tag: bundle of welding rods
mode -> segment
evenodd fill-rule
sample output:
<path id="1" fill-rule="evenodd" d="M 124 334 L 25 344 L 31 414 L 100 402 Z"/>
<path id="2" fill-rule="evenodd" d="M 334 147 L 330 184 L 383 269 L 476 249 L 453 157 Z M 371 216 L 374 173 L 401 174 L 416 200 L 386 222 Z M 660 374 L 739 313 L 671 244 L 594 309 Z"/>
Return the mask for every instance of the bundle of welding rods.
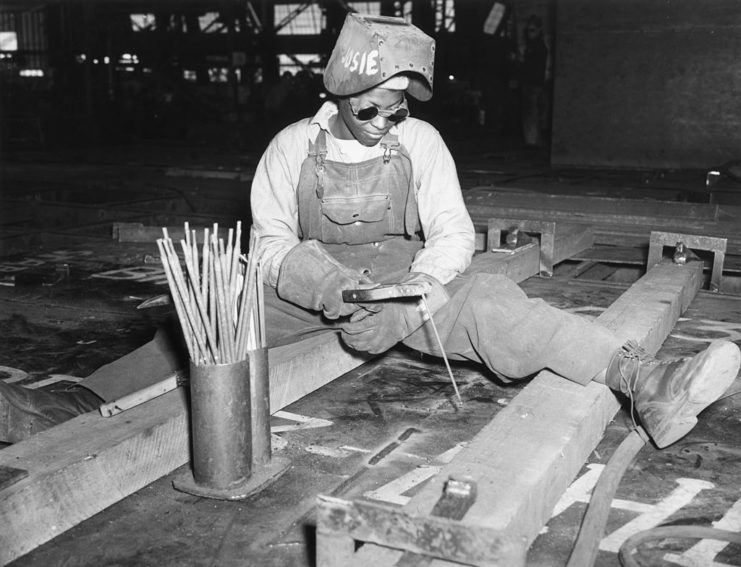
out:
<path id="1" fill-rule="evenodd" d="M 191 360 L 197 366 L 238 362 L 247 358 L 247 352 L 266 346 L 261 266 L 256 253 L 259 243 L 252 226 L 250 233 L 249 251 L 246 256 L 241 253 L 241 222 L 237 222 L 236 230 L 229 227 L 226 242 L 220 237 L 218 224 L 214 224 L 212 231 L 204 228 L 200 258 L 196 230 L 191 231 L 187 222 L 183 225 L 185 238 L 180 240 L 185 273 L 182 268 L 180 259 L 166 228 L 162 228 L 163 236 L 157 243 L 173 301 Z"/>

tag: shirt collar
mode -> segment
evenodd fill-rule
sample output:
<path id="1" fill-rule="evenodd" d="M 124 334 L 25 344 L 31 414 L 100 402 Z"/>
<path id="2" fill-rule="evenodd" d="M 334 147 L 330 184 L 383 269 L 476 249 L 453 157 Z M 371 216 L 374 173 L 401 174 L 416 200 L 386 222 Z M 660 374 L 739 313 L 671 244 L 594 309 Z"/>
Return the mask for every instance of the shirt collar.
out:
<path id="1" fill-rule="evenodd" d="M 325 101 L 312 119 L 310 123 L 317 126 L 331 134 L 329 126 L 329 122 L 330 118 L 338 113 L 338 108 L 336 103 L 332 101 Z"/>

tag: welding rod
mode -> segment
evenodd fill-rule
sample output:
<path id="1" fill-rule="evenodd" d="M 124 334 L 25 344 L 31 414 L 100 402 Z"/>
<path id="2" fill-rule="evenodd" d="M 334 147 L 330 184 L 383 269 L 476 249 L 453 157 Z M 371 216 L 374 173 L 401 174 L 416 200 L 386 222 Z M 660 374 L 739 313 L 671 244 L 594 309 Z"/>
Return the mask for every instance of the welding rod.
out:
<path id="1" fill-rule="evenodd" d="M 111 417 L 160 396 L 177 388 L 185 383 L 184 373 L 180 372 L 176 372 L 165 379 L 145 388 L 124 396 L 118 399 L 100 406 L 99 411 L 103 417 Z"/>
<path id="2" fill-rule="evenodd" d="M 436 338 L 445 364 L 450 378 L 455 391 L 456 396 L 461 407 L 463 406 L 463 404 L 456 381 L 453 374 L 440 337 L 432 316 L 432 313 L 427 302 L 424 294 L 421 294 L 421 300 L 423 305 L 429 318 L 430 323 Z"/>

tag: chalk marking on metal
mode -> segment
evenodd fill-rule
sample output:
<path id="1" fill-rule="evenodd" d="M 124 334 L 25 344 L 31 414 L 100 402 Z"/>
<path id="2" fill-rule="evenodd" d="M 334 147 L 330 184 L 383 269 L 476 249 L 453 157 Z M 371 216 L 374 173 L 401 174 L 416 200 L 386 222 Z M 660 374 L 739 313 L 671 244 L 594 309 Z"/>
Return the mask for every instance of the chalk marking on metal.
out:
<path id="1" fill-rule="evenodd" d="M 575 503 L 589 503 L 592 492 L 605 466 L 606 465 L 593 463 L 586 466 L 589 470 L 571 484 L 561 497 L 554 508 L 551 518 L 556 517 Z M 641 513 L 652 511 L 655 505 L 621 499 L 612 499 L 611 508 L 620 509 Z"/>
<path id="2" fill-rule="evenodd" d="M 669 553 L 664 555 L 664 559 L 678 564 L 684 567 L 724 567 L 728 564 L 714 562 L 714 558 L 724 549 L 729 545 L 729 542 L 718 540 L 703 539 L 680 555 Z M 730 531 L 741 531 L 741 498 L 734 503 L 734 504 L 721 519 L 711 523 L 714 528 Z"/>
<path id="3" fill-rule="evenodd" d="M 403 494 L 418 485 L 423 483 L 437 474 L 441 471 L 444 465 L 450 463 L 453 459 L 467 444 L 466 442 L 457 444 L 450 449 L 444 452 L 433 459 L 434 465 L 422 465 L 384 485 L 374 490 L 364 493 L 364 496 L 370 499 L 396 504 L 404 505 L 410 501 L 411 497 L 404 496 Z"/>
<path id="4" fill-rule="evenodd" d="M 10 377 L 3 379 L 4 382 L 10 384 L 21 381 L 29 377 L 28 373 L 22 370 L 16 368 L 5 366 L 0 365 L 0 373 L 6 373 Z"/>
<path id="5" fill-rule="evenodd" d="M 349 456 L 351 452 L 343 449 L 317 445 L 310 444 L 304 448 L 308 453 L 324 456 L 336 458 L 345 458 Z"/>
<path id="6" fill-rule="evenodd" d="M 72 382 L 76 383 L 81 382 L 83 378 L 67 375 L 61 374 L 51 374 L 48 378 L 23 386 L 29 389 L 37 389 L 45 386 L 63 381 Z"/>
<path id="7" fill-rule="evenodd" d="M 676 481 L 679 486 L 672 491 L 669 495 L 653 506 L 651 510 L 643 513 L 602 539 L 600 546 L 600 550 L 617 553 L 626 539 L 641 531 L 652 528 L 660 524 L 670 516 L 689 503 L 702 490 L 714 488 L 714 483 L 695 479 L 679 478 Z"/>
<path id="8" fill-rule="evenodd" d="M 377 489 L 371 491 L 365 492 L 363 496 L 370 499 L 401 505 L 406 505 L 412 498 L 403 495 L 403 493 L 435 476 L 442 470 L 442 466 L 420 466 L 389 483 Z"/>
<path id="9" fill-rule="evenodd" d="M 307 429 L 327 427 L 334 425 L 333 422 L 328 420 L 295 414 L 290 412 L 280 410 L 274 413 L 273 417 L 289 420 L 297 423 L 293 424 L 279 425 L 271 427 L 271 431 L 274 433 L 294 431 Z"/>
<path id="10" fill-rule="evenodd" d="M 339 447 L 340 449 L 353 452 L 366 453 L 371 453 L 372 451 L 371 449 L 367 449 L 351 446 L 344 445 Z"/>

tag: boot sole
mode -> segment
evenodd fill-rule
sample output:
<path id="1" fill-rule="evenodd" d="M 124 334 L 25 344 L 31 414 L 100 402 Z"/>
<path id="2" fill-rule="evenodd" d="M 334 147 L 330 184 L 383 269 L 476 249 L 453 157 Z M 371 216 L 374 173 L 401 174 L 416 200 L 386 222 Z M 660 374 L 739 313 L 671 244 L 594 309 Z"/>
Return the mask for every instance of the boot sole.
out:
<path id="1" fill-rule="evenodd" d="M 675 443 L 691 431 L 697 423 L 697 415 L 723 395 L 735 380 L 741 365 L 741 353 L 737 345 L 729 341 L 719 340 L 711 343 L 706 350 L 698 355 L 696 366 L 692 371 L 692 379 L 686 396 L 667 417 L 662 424 L 654 428 L 652 438 L 659 449 Z"/>

